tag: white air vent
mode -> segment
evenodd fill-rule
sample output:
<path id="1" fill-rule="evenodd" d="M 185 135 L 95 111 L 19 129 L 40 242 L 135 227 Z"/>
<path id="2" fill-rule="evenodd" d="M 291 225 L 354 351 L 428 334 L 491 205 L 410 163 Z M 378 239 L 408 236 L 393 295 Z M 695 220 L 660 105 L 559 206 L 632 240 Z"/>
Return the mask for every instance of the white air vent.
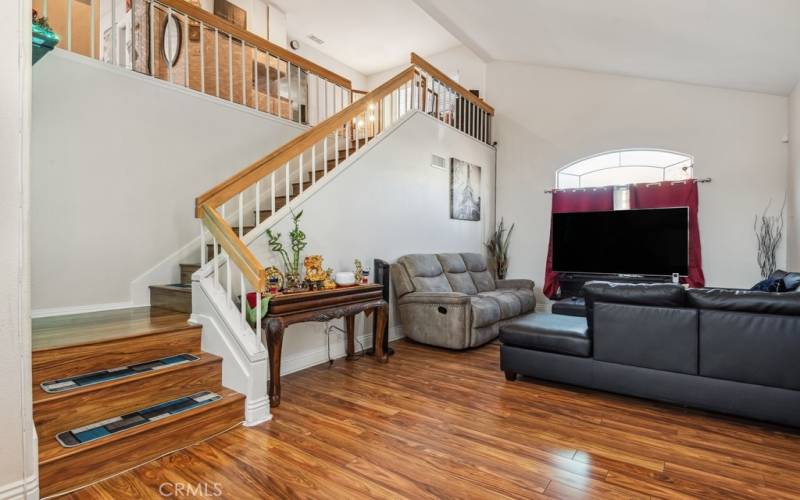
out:
<path id="1" fill-rule="evenodd" d="M 436 155 L 432 155 L 432 167 L 440 169 L 446 169 L 446 159 L 442 157 Z"/>
<path id="2" fill-rule="evenodd" d="M 312 34 L 309 34 L 308 37 L 311 40 L 320 45 L 324 44 L 324 41 L 316 36 Z"/>

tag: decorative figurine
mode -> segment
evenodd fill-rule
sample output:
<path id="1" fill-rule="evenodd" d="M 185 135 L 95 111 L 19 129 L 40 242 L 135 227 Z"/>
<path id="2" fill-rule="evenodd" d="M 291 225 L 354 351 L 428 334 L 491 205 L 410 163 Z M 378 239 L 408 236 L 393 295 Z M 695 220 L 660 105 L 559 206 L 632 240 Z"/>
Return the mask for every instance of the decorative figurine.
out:
<path id="1" fill-rule="evenodd" d="M 333 279 L 334 271 L 331 267 L 325 270 L 326 277 L 323 283 L 323 289 L 335 289 L 337 286 Z"/>
<path id="2" fill-rule="evenodd" d="M 283 289 L 286 281 L 283 274 L 274 266 L 270 266 L 265 269 L 265 273 L 269 289 L 269 294 L 274 294 Z"/>
<path id="3" fill-rule="evenodd" d="M 319 255 L 306 256 L 303 264 L 305 268 L 305 277 L 310 289 L 320 289 L 328 277 L 327 273 L 322 268 L 323 257 Z"/>
<path id="4" fill-rule="evenodd" d="M 355 259 L 354 262 L 354 267 L 355 283 L 357 284 L 361 284 L 363 279 L 363 269 L 361 261 L 359 259 Z"/>

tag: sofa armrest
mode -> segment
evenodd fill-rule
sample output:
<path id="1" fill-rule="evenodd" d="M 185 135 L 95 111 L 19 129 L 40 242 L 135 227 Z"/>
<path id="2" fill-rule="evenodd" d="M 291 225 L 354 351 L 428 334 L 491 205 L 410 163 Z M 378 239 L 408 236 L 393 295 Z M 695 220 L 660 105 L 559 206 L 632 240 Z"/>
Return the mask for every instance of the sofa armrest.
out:
<path id="1" fill-rule="evenodd" d="M 398 299 L 398 304 L 412 304 L 416 303 L 427 304 L 466 304 L 470 303 L 470 296 L 466 294 L 458 292 L 411 292 Z"/>
<path id="2" fill-rule="evenodd" d="M 501 289 L 529 289 L 533 290 L 535 284 L 532 280 L 524 279 L 503 279 L 501 280 L 495 280 L 496 288 Z"/>

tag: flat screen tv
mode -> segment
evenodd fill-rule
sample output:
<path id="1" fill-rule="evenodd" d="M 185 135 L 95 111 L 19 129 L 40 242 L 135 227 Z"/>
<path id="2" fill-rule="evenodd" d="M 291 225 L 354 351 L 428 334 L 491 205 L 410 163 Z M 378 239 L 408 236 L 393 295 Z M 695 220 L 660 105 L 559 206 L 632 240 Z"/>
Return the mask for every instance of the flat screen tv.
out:
<path id="1" fill-rule="evenodd" d="M 685 277 L 688 273 L 688 207 L 679 208 L 624 210 L 605 212 L 553 213 L 553 271 L 567 273 L 629 274 L 634 275 L 671 275 L 676 272 Z"/>

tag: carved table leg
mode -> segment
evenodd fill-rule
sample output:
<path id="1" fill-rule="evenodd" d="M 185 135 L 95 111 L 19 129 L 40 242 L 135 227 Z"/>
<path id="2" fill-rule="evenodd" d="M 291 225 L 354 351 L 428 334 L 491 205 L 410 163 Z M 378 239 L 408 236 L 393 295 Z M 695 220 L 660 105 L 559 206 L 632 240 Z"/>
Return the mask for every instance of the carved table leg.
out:
<path id="1" fill-rule="evenodd" d="M 281 359 L 283 336 L 285 327 L 282 321 L 273 319 L 267 323 L 267 345 L 269 360 L 269 369 L 270 373 L 269 380 L 268 393 L 271 407 L 276 407 L 280 405 L 281 388 L 280 383 Z"/>
<path id="2" fill-rule="evenodd" d="M 355 331 L 355 315 L 348 315 L 343 319 L 345 319 L 346 341 L 346 359 L 349 360 L 355 359 L 355 341 L 354 337 Z"/>
<path id="3" fill-rule="evenodd" d="M 375 343 L 374 350 L 377 361 L 384 363 L 388 362 L 388 353 L 384 352 L 383 345 L 384 347 L 384 339 L 387 320 L 388 322 L 387 313 L 388 305 L 385 303 L 380 306 L 376 307 L 376 319 L 377 317 L 376 328 Z"/>

